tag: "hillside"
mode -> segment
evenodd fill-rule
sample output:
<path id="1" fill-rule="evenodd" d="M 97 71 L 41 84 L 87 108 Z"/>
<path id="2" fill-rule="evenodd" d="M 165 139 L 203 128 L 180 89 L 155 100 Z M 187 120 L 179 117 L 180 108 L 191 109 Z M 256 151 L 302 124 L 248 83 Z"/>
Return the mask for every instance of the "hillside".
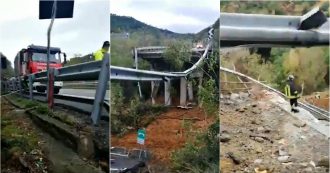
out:
<path id="1" fill-rule="evenodd" d="M 219 38 L 219 19 L 209 26 L 205 26 L 205 28 L 199 32 L 194 34 L 190 33 L 186 33 L 182 34 L 173 32 L 168 30 L 155 27 L 142 22 L 137 20 L 132 17 L 124 16 L 119 16 L 111 13 L 111 64 L 116 65 L 128 67 L 132 67 L 133 61 L 131 51 L 133 47 L 154 46 L 167 46 L 177 42 L 183 43 L 187 45 L 194 46 L 192 44 L 200 41 L 204 41 L 207 37 L 210 26 L 216 26 L 214 38 L 215 42 L 215 47 L 218 47 L 219 40 L 216 38 Z"/>
<path id="2" fill-rule="evenodd" d="M 193 34 L 181 34 L 170 31 L 166 29 L 162 29 L 149 25 L 137 20 L 132 17 L 126 16 L 120 16 L 115 14 L 111 14 L 111 33 L 119 33 L 126 32 L 131 33 L 138 32 L 142 32 L 154 35 L 155 37 L 159 38 L 163 37 L 168 38 L 192 38 Z"/>
<path id="3" fill-rule="evenodd" d="M 314 7 L 318 6 L 329 18 L 329 1 L 322 0 L 320 1 L 309 1 L 303 0 L 301 1 L 247 1 L 243 1 L 239 2 L 235 1 L 221 1 L 220 8 L 221 6 L 221 12 L 240 13 L 268 14 L 285 15 L 302 15 L 306 13 Z"/>
<path id="4" fill-rule="evenodd" d="M 322 91 L 329 88 L 329 47 L 321 47 L 301 48 L 291 48 L 287 47 L 283 48 L 272 48 L 269 57 L 265 57 L 245 50 L 238 50 L 225 54 L 224 52 L 221 58 L 222 66 L 229 68 L 233 68 L 233 64 L 235 65 L 237 70 L 254 78 L 261 80 L 282 91 L 286 82 L 286 78 L 288 74 L 293 74 L 296 78 L 296 82 L 302 87 L 304 87 L 304 94 L 310 94 L 317 91 Z M 221 12 L 257 14 L 295 15 L 302 15 L 318 5 L 324 13 L 329 16 L 329 2 L 325 1 L 285 1 L 277 2 L 273 1 L 263 2 L 250 1 L 238 2 L 221 1 Z"/>

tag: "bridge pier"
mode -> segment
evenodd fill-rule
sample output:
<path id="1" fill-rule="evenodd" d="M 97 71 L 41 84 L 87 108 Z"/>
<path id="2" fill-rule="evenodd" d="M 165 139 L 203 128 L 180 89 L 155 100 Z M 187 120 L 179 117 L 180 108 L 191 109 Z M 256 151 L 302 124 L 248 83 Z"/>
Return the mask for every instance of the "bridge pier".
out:
<path id="1" fill-rule="evenodd" d="M 157 95 L 159 87 L 159 81 L 151 81 L 151 96 L 152 104 L 156 104 L 156 100 L 155 99 Z"/>
<path id="2" fill-rule="evenodd" d="M 194 97 L 193 96 L 193 88 L 192 81 L 189 81 L 188 84 L 187 88 L 188 86 L 188 101 L 191 101 L 189 102 L 193 101 Z"/>
<path id="3" fill-rule="evenodd" d="M 169 78 L 168 80 L 164 82 L 164 90 L 165 88 L 164 96 L 165 106 L 170 106 L 171 104 L 171 92 L 170 94 L 171 90 L 171 81 Z"/>
<path id="4" fill-rule="evenodd" d="M 187 103 L 187 79 L 185 77 L 181 77 L 180 80 L 180 106 L 185 107 L 186 107 Z"/>

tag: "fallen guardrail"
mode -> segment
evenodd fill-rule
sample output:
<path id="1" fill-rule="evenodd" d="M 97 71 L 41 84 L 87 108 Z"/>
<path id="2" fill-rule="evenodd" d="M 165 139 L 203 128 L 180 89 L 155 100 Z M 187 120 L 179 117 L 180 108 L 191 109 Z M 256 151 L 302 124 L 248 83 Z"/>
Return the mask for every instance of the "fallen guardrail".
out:
<path id="1" fill-rule="evenodd" d="M 220 71 L 228 72 L 229 73 L 243 77 L 265 88 L 275 93 L 276 93 L 284 98 L 286 98 L 286 96 L 281 92 L 259 81 L 255 79 L 251 78 L 251 77 L 238 72 L 227 68 L 221 67 L 220 66 Z M 298 102 L 300 106 L 307 110 L 319 119 L 328 120 L 328 121 L 330 120 L 330 116 L 329 112 L 325 111 L 326 110 L 320 111 L 320 108 L 316 109 L 315 106 L 313 106 L 307 103 Z"/>
<path id="2" fill-rule="evenodd" d="M 259 14 L 248 14 L 226 13 L 220 12 L 220 43 L 221 47 L 244 45 L 252 45 L 255 47 L 272 47 L 275 45 L 304 46 L 329 45 L 329 20 L 317 7 L 302 16 L 267 15 Z"/>

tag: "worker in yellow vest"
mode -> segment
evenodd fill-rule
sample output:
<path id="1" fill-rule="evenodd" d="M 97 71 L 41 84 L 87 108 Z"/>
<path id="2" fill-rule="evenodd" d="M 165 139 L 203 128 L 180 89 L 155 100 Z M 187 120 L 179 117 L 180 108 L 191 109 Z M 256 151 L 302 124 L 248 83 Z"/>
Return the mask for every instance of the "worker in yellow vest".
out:
<path id="1" fill-rule="evenodd" d="M 94 59 L 95 61 L 99 61 L 103 59 L 105 53 L 109 52 L 110 47 L 110 43 L 109 41 L 105 41 L 103 44 L 102 48 L 94 53 L 93 56 L 94 54 Z"/>
<path id="2" fill-rule="evenodd" d="M 295 113 L 299 112 L 298 108 L 297 110 L 298 102 L 298 98 L 300 98 L 300 94 L 298 92 L 294 82 L 294 77 L 293 75 L 289 75 L 288 78 L 287 85 L 285 87 L 285 93 L 286 97 L 290 100 L 291 110 L 291 111 Z"/>

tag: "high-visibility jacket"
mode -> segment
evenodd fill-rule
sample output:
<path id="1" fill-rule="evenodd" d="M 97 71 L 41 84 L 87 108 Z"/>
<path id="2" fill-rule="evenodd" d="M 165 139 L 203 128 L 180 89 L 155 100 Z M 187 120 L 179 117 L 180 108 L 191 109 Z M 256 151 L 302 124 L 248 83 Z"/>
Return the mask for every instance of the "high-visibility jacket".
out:
<path id="1" fill-rule="evenodd" d="M 103 57 L 106 52 L 102 47 L 101 49 L 97 51 L 92 55 L 94 55 L 94 59 L 95 61 L 99 61 L 103 59 Z"/>
<path id="2" fill-rule="evenodd" d="M 293 81 L 289 81 L 287 85 L 286 85 L 284 89 L 285 89 L 285 94 L 288 99 L 292 99 L 299 98 L 299 95 L 297 90 L 296 89 Z"/>

